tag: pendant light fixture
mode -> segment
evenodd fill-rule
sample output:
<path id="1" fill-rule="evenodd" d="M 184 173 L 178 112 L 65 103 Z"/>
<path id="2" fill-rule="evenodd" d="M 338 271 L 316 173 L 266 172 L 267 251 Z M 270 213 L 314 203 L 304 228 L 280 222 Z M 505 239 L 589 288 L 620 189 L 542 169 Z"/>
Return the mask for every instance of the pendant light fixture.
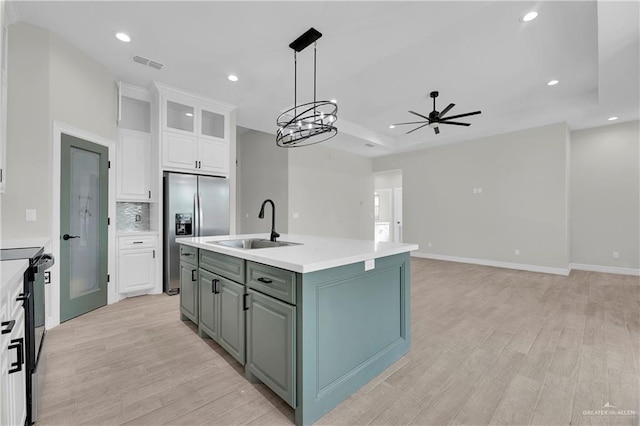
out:
<path id="1" fill-rule="evenodd" d="M 317 101 L 316 96 L 316 41 L 323 35 L 312 27 L 289 45 L 294 51 L 294 107 L 281 114 L 277 119 L 277 125 L 276 142 L 278 146 L 288 148 L 307 146 L 325 141 L 335 136 L 337 132 L 335 125 L 338 107 L 335 101 Z M 313 43 L 314 44 L 313 95 L 313 101 L 297 105 L 297 54 Z"/>

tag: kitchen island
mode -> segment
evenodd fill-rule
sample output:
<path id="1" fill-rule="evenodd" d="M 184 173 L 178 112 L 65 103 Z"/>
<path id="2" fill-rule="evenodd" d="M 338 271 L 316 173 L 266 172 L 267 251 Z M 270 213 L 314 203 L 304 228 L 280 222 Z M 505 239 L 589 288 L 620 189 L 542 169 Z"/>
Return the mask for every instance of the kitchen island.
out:
<path id="1" fill-rule="evenodd" d="M 410 345 L 410 251 L 418 249 L 417 245 L 330 238 L 301 235 L 284 235 L 278 240 L 297 244 L 274 247 L 249 249 L 250 240 L 270 238 L 264 234 L 177 238 L 180 247 L 181 293 L 181 319 L 193 321 L 197 325 L 200 336 L 214 339 L 245 367 L 245 375 L 248 380 L 262 382 L 294 408 L 296 425 L 312 424 L 408 352 Z M 262 246 L 270 244 L 264 241 L 253 245 Z"/>

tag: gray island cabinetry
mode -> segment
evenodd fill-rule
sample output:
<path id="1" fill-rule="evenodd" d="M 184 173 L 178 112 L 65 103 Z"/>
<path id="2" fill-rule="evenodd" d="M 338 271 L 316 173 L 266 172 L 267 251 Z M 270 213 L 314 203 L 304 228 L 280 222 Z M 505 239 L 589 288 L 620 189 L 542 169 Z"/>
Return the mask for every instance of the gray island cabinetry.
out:
<path id="1" fill-rule="evenodd" d="M 181 319 L 197 323 L 199 336 L 212 338 L 245 367 L 245 376 L 248 380 L 263 382 L 294 409 L 296 425 L 312 424 L 408 352 L 410 345 L 410 251 L 417 249 L 417 245 L 335 239 L 285 234 L 283 240 L 301 243 L 293 246 L 253 249 L 234 248 L 217 244 L 219 240 L 265 237 L 261 235 L 179 238 L 181 261 Z"/>

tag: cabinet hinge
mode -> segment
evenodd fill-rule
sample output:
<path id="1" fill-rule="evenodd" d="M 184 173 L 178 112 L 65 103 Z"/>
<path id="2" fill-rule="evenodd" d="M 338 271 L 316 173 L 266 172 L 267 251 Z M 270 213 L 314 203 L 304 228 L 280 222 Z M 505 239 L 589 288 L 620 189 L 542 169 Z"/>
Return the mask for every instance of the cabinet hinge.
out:
<path id="1" fill-rule="evenodd" d="M 112 168 L 111 167 L 111 163 L 112 162 L 108 161 L 108 169 Z"/>
<path id="2" fill-rule="evenodd" d="M 108 273 L 107 277 L 107 281 L 109 284 L 110 280 L 110 276 Z"/>
<path id="3" fill-rule="evenodd" d="M 110 223 L 110 217 L 108 217 L 107 220 L 107 224 L 109 227 Z"/>
<path id="4" fill-rule="evenodd" d="M 3 169 L 0 169 L 0 183 L 3 182 Z"/>
<path id="5" fill-rule="evenodd" d="M 148 193 L 148 198 L 151 199 L 151 190 L 149 190 Z"/>
<path id="6" fill-rule="evenodd" d="M 153 250 L 152 253 L 152 258 L 155 258 L 155 250 Z"/>

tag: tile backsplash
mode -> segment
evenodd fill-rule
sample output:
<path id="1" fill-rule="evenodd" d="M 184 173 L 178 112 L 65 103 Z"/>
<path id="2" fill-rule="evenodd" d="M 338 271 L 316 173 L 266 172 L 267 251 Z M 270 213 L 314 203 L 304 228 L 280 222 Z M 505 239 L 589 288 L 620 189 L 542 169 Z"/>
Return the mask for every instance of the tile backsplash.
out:
<path id="1" fill-rule="evenodd" d="M 122 202 L 118 202 L 116 205 L 116 230 L 120 232 L 145 231 L 150 231 L 150 203 Z"/>

